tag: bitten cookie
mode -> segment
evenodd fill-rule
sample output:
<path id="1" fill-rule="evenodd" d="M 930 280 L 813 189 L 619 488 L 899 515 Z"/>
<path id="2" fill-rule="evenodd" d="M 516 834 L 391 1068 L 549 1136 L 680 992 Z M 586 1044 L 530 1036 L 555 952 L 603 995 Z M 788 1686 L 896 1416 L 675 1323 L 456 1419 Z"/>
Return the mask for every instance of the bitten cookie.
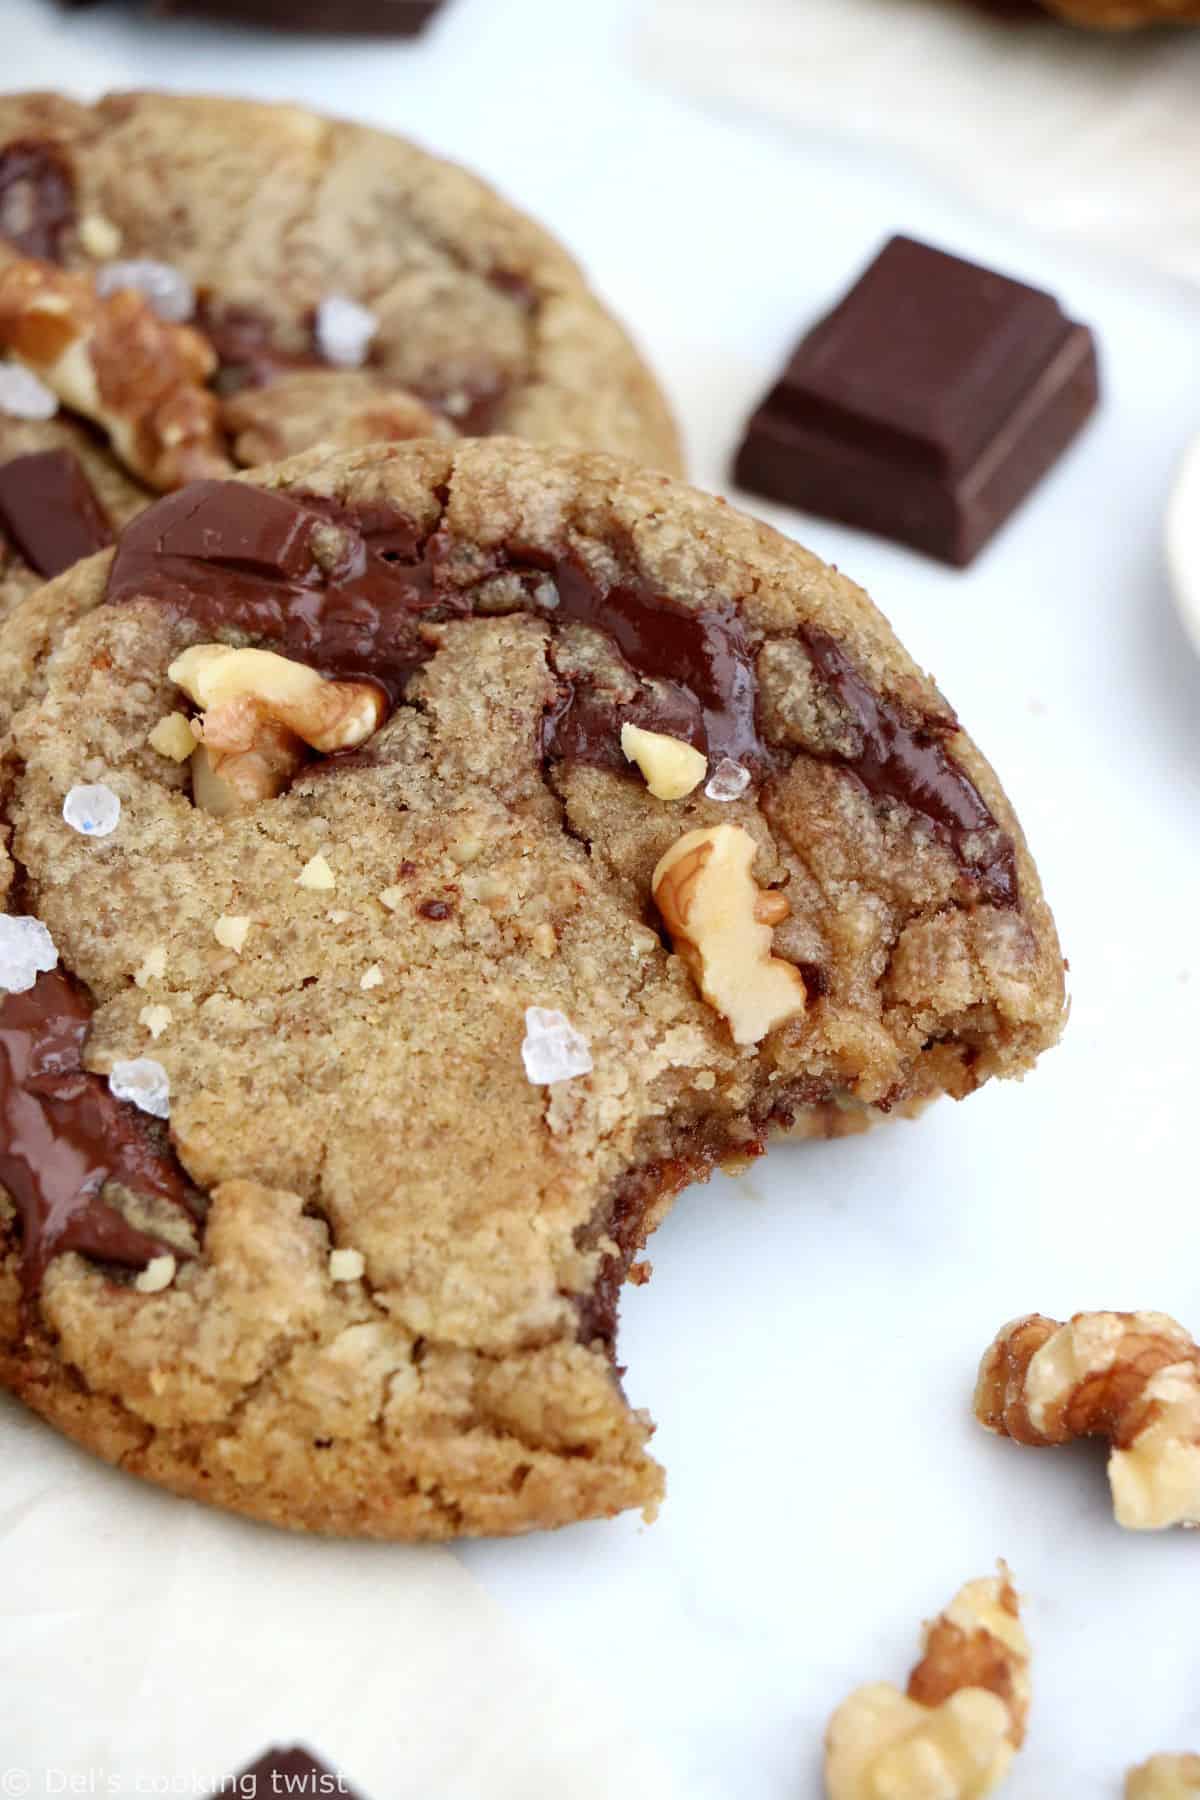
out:
<path id="1" fill-rule="evenodd" d="M 499 442 L 425 442 L 302 458 L 247 480 L 199 482 L 139 515 L 118 543 L 32 596 L 0 631 L 0 693 L 6 705 L 7 914 L 0 918 L 0 1116 L 5 1124 L 1 1378 L 51 1422 L 121 1466 L 182 1492 L 292 1527 L 403 1538 L 514 1532 L 658 1502 L 647 1415 L 628 1406 L 613 1361 L 617 1290 L 676 1191 L 795 1120 L 813 1132 L 1026 1071 L 1060 1033 L 1064 977 L 1054 927 L 1017 822 L 992 771 L 862 590 L 795 544 L 715 499 L 603 456 Z"/>
<path id="2" fill-rule="evenodd" d="M 396 137 L 291 107 L 185 95 L 113 94 L 90 108 L 51 94 L 0 95 L 0 465 L 51 448 L 59 465 L 22 484 L 55 500 L 64 483 L 89 482 L 103 523 L 95 548 L 152 496 L 190 480 L 306 451 L 319 441 L 347 448 L 382 439 L 500 433 L 614 452 L 675 473 L 682 459 L 670 413 L 650 372 L 561 246 L 472 175 Z M 0 610 L 67 566 L 76 547 L 49 528 L 31 543 L 0 491 Z"/>

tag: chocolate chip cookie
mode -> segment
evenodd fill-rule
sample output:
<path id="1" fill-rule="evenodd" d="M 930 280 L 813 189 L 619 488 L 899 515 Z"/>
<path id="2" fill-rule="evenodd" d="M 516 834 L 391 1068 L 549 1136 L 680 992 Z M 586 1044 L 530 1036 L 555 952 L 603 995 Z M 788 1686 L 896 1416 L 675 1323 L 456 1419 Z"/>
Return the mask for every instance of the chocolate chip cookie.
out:
<path id="1" fill-rule="evenodd" d="M 208 479 L 159 500 L 102 552 L 27 599 L 0 629 L 7 912 L 0 916 L 0 1230 L 0 1378 L 46 1418 L 106 1458 L 177 1491 L 296 1528 L 401 1538 L 515 1532 L 658 1502 L 648 1416 L 627 1403 L 613 1358 L 618 1287 L 648 1274 L 637 1253 L 679 1189 L 726 1159 L 758 1155 L 776 1127 L 821 1133 L 1025 1072 L 1060 1033 L 1063 962 L 1032 859 L 996 776 L 862 590 L 800 547 L 719 501 L 611 458 L 515 441 L 423 442 L 310 455 L 238 480 Z"/>
<path id="2" fill-rule="evenodd" d="M 1200 23 L 1200 4 L 1195 0 L 1042 0 L 1047 9 L 1076 24 L 1103 29 L 1118 30 L 1158 25 Z"/>
<path id="3" fill-rule="evenodd" d="M 183 95 L 140 93 L 109 96 L 90 108 L 51 94 L 0 95 L 0 466 L 51 449 L 58 460 L 16 470 L 0 503 L 0 611 L 67 566 L 78 548 L 42 516 L 61 509 L 61 491 L 86 483 L 94 492 L 100 544 L 157 492 L 327 443 L 349 448 L 381 439 L 507 434 L 615 452 L 673 472 L 680 468 L 679 444 L 664 398 L 625 333 L 591 293 L 577 267 L 550 236 L 466 172 L 390 135 L 289 107 Z"/>

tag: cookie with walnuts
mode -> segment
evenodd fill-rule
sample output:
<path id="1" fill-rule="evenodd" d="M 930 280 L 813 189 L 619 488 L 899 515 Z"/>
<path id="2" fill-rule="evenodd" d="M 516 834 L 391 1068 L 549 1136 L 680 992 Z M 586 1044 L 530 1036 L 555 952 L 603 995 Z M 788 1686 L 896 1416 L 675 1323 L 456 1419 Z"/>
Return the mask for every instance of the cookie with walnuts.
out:
<path id="1" fill-rule="evenodd" d="M 647 1452 L 650 1420 L 627 1401 L 613 1360 L 618 1289 L 676 1192 L 794 1122 L 817 1132 L 1028 1070 L 1061 1028 L 1063 962 L 1034 866 L 996 776 L 862 590 L 795 544 L 719 501 L 615 459 L 506 441 L 424 442 L 304 457 L 248 478 L 196 482 L 137 516 L 116 544 L 27 599 L 0 632 L 7 910 L 0 920 L 0 1072 L 3 1380 L 49 1420 L 105 1457 L 178 1491 L 293 1527 L 404 1538 L 511 1532 L 657 1504 L 663 1476 Z"/>
<path id="2" fill-rule="evenodd" d="M 196 95 L 112 94 L 91 107 L 48 93 L 0 95 L 0 610 L 107 541 L 157 493 L 329 443 L 348 448 L 379 440 L 507 434 L 616 453 L 675 472 L 681 448 L 663 396 L 635 348 L 556 240 L 467 172 L 389 134 L 293 108 Z M 79 487 L 93 494 L 88 534 L 63 534 L 56 526 Z"/>

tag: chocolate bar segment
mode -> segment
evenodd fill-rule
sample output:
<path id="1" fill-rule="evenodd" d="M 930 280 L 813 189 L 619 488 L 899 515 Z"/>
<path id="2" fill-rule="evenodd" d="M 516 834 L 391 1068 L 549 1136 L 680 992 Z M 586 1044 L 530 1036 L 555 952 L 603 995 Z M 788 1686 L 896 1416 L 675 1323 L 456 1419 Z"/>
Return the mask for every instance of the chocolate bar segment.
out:
<path id="1" fill-rule="evenodd" d="M 895 539 L 958 566 L 968 565 L 1073 440 L 1098 403 L 1099 383 L 1094 341 L 1088 328 L 1068 321 L 1051 295 L 907 238 L 892 238 L 850 292 L 801 342 L 782 377 L 753 415 L 736 462 L 736 480 L 752 492 Z"/>
<path id="2" fill-rule="evenodd" d="M 0 465 L 0 526 L 35 572 L 50 580 L 76 563 L 113 542 L 112 527 L 77 456 L 69 450 L 47 450 L 18 457 Z"/>
<path id="3" fill-rule="evenodd" d="M 228 22 L 293 31 L 365 36 L 415 36 L 421 32 L 445 0 L 155 0 L 154 11 L 157 15 L 198 14 Z"/>
<path id="4" fill-rule="evenodd" d="M 340 1796 L 342 1800 L 361 1800 L 339 1775 L 318 1761 L 299 1745 L 285 1748 L 271 1747 L 255 1763 L 240 1771 L 230 1785 L 230 1791 L 238 1795 L 255 1795 L 261 1800 L 270 1800 L 274 1796 L 298 1796 L 305 1800 L 323 1796 Z"/>

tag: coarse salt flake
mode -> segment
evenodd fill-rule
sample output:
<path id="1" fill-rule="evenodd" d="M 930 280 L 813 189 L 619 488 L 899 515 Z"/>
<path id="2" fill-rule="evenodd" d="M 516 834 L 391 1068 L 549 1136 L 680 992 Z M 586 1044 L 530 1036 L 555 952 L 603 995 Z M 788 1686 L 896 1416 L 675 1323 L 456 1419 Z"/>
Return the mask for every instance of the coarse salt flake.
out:
<path id="1" fill-rule="evenodd" d="M 77 784 L 70 789 L 65 798 L 62 809 L 62 817 L 69 826 L 82 835 L 93 837 L 107 837 L 115 831 L 120 819 L 121 803 L 118 795 L 105 784 Z"/>
<path id="2" fill-rule="evenodd" d="M 58 963 L 58 954 L 48 930 L 40 920 L 30 916 L 0 915 L 0 988 L 10 993 L 26 992 L 34 986 L 39 974 L 51 971 Z"/>
<path id="3" fill-rule="evenodd" d="M 750 785 L 751 775 L 749 769 L 726 756 L 719 761 L 704 790 L 707 797 L 714 802 L 731 802 L 741 797 Z"/>
<path id="4" fill-rule="evenodd" d="M 166 1069 L 155 1059 L 142 1057 L 115 1062 L 108 1076 L 110 1090 L 118 1100 L 130 1102 L 144 1112 L 161 1119 L 169 1118 L 170 1083 Z"/>
<path id="5" fill-rule="evenodd" d="M 525 1012 L 526 1035 L 520 1048 L 527 1078 L 533 1085 L 546 1085 L 568 1080 L 591 1073 L 594 1066 L 587 1040 L 571 1024 L 561 1011 L 530 1006 Z"/>
<path id="6" fill-rule="evenodd" d="M 0 363 L 0 412 L 10 417 L 29 420 L 49 420 L 58 412 L 58 397 L 30 370 L 16 362 Z"/>
<path id="7" fill-rule="evenodd" d="M 101 297 L 108 297 L 118 292 L 131 290 L 141 295 L 160 318 L 171 323 L 182 323 L 192 317 L 196 303 L 194 288 L 185 275 L 172 265 L 149 258 L 108 262 L 95 273 L 96 290 Z"/>
<path id="8" fill-rule="evenodd" d="M 365 364 L 371 342 L 380 326 L 377 315 L 347 296 L 335 293 L 323 297 L 316 310 L 315 335 L 319 349 L 327 362 L 339 367 L 356 368 Z"/>

